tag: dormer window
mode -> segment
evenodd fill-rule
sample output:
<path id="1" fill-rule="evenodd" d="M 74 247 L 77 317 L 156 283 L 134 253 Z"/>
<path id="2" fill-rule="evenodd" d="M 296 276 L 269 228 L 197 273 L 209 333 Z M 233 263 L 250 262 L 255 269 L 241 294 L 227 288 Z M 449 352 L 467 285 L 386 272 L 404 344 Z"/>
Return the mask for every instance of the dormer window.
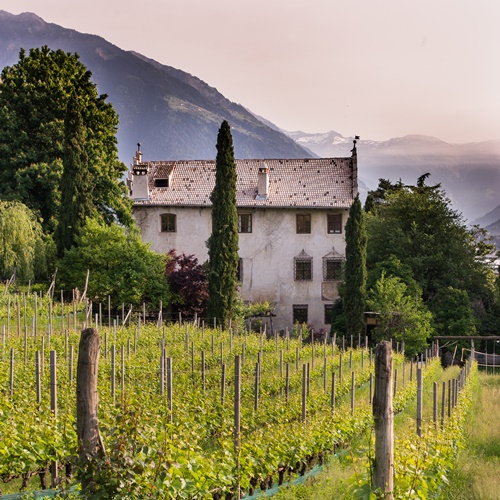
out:
<path id="1" fill-rule="evenodd" d="M 169 186 L 169 179 L 167 178 L 158 178 L 154 179 L 154 187 L 157 188 L 168 188 Z"/>

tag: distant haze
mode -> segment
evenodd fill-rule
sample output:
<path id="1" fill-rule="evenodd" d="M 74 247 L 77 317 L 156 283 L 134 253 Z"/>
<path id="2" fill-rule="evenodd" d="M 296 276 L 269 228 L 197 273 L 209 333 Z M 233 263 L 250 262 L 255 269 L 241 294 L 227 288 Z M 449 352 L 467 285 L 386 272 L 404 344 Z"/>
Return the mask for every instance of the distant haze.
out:
<path id="1" fill-rule="evenodd" d="M 496 0 L 422 0 L 415 2 L 396 0 L 363 1 L 317 0 L 166 0 L 69 2 L 65 0 L 3 0 L 1 8 L 14 14 L 30 11 L 51 22 L 86 33 L 97 34 L 124 49 L 137 51 L 160 62 L 192 73 L 217 89 L 230 100 L 240 103 L 284 129 L 311 132 L 338 130 L 347 135 L 357 134 L 366 139 L 381 140 L 413 134 L 434 136 L 451 143 L 500 139 L 500 66 L 496 62 L 500 38 L 500 2 Z"/>

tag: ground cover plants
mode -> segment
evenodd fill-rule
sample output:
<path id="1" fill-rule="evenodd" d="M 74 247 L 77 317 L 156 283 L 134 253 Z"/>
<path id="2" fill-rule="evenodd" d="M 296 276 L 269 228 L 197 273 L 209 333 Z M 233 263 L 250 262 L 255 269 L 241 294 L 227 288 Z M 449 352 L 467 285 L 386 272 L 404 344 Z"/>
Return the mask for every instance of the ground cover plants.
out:
<path id="1" fill-rule="evenodd" d="M 227 498 L 264 489 L 298 475 L 324 460 L 370 424 L 369 383 L 373 369 L 369 350 L 362 348 L 340 348 L 329 343 L 311 345 L 302 342 L 300 336 L 245 332 L 241 329 L 223 330 L 193 323 L 169 324 L 145 323 L 135 315 L 130 325 L 98 326 L 102 340 L 99 366 L 100 428 L 107 453 L 87 470 L 78 469 L 75 423 L 76 360 L 82 319 L 96 322 L 94 312 L 83 313 L 75 330 L 70 306 L 51 317 L 39 298 L 37 304 L 25 311 L 39 314 L 38 319 L 29 318 L 24 326 L 24 307 L 11 307 L 8 329 L 4 320 L 0 358 L 0 434 L 3 438 L 0 448 L 0 476 L 7 484 L 13 479 L 17 488 L 35 489 L 51 484 L 50 466 L 57 462 L 60 485 L 74 486 L 84 474 L 93 476 L 86 498 L 164 497 L 169 498 Z M 234 423 L 234 368 L 236 355 L 241 359 L 241 426 L 239 446 L 235 446 Z M 57 404 L 54 410 L 50 387 L 57 387 Z M 171 360 L 171 371 L 164 370 L 166 358 Z M 335 378 L 335 397 L 332 401 L 332 374 Z M 51 382 L 50 371 L 57 373 L 56 380 Z M 40 376 L 37 390 L 37 357 Z M 402 355 L 396 355 L 397 362 L 402 363 Z"/>

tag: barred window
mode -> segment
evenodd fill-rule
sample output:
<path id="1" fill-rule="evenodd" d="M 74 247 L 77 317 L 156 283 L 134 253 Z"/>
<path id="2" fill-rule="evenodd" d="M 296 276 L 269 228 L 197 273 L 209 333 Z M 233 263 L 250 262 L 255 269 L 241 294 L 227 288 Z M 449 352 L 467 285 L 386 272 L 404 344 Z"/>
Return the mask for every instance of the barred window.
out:
<path id="1" fill-rule="evenodd" d="M 238 232 L 241 233 L 252 233 L 252 214 L 238 214 Z"/>
<path id="2" fill-rule="evenodd" d="M 299 305 L 293 305 L 293 324 L 297 323 L 301 324 L 309 322 L 308 321 L 308 306 L 306 305 L 301 304 Z"/>
<path id="3" fill-rule="evenodd" d="M 312 273 L 313 275 L 312 266 L 312 257 L 308 256 L 303 250 L 300 255 L 294 258 L 294 279 L 297 281 L 308 281 L 312 280 Z"/>
<path id="4" fill-rule="evenodd" d="M 336 281 L 342 279 L 342 260 L 338 259 L 326 257 L 327 258 L 323 258 L 323 281 Z"/>
<path id="5" fill-rule="evenodd" d="M 327 230 L 328 234 L 338 234 L 342 233 L 342 214 L 340 213 L 338 214 L 327 214 Z"/>
<path id="6" fill-rule="evenodd" d="M 161 214 L 160 219 L 161 217 L 161 232 L 176 232 L 176 215 L 174 214 Z"/>
<path id="7" fill-rule="evenodd" d="M 324 323 L 327 324 L 331 324 L 332 322 L 333 317 L 334 305 L 332 304 L 325 304 L 324 307 Z"/>
<path id="8" fill-rule="evenodd" d="M 310 234 L 311 232 L 311 215 L 309 214 L 296 214 L 296 230 L 297 234 Z"/>

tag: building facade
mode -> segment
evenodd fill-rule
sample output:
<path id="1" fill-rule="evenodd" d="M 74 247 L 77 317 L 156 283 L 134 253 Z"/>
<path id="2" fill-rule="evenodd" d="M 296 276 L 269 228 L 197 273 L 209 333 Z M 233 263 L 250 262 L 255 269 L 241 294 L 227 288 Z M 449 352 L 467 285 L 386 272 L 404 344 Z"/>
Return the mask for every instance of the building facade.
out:
<path id="1" fill-rule="evenodd" d="M 351 156 L 340 158 L 236 160 L 237 178 L 237 202 L 239 233 L 239 275 L 241 296 L 244 301 L 255 302 L 269 301 L 274 307 L 273 329 L 282 330 L 290 328 L 297 322 L 311 324 L 316 330 L 329 329 L 333 304 L 337 297 L 345 251 L 344 229 L 350 207 L 357 193 L 357 158 L 355 141 Z M 211 234 L 211 210 L 210 195 L 215 184 L 215 161 L 142 161 L 142 154 L 138 148 L 129 173 L 130 196 L 134 199 L 133 215 L 141 231 L 143 240 L 151 243 L 152 250 L 163 253 L 175 248 L 177 253 L 193 254 L 201 264 L 208 259 L 208 250 L 205 243 Z"/>

